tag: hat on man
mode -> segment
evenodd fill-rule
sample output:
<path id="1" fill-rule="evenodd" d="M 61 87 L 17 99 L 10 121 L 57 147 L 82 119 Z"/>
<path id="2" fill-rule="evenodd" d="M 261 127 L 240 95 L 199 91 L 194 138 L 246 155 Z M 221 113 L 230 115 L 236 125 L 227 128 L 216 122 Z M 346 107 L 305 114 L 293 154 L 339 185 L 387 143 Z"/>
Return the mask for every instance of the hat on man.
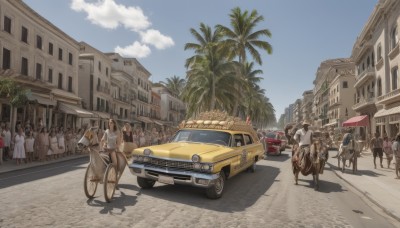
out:
<path id="1" fill-rule="evenodd" d="M 310 123 L 309 122 L 305 120 L 305 122 L 304 120 L 302 124 L 303 126 L 306 125 L 310 125 Z"/>

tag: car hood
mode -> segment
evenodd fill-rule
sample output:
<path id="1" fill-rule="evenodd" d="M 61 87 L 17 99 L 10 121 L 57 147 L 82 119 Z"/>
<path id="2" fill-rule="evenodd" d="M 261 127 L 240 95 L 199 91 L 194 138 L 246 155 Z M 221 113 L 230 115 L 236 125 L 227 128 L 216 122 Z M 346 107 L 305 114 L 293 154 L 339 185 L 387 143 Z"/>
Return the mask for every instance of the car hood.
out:
<path id="1" fill-rule="evenodd" d="M 175 143 L 170 143 L 159 145 L 146 147 L 138 148 L 134 150 L 133 154 L 142 155 L 144 150 L 146 148 L 151 150 L 154 157 L 172 159 L 186 160 L 190 161 L 195 154 L 199 155 L 201 159 L 201 162 L 214 162 L 214 159 L 218 159 L 218 154 L 222 154 L 222 153 L 233 149 L 231 148 L 213 144 L 209 144 L 188 142 L 173 142 Z"/>

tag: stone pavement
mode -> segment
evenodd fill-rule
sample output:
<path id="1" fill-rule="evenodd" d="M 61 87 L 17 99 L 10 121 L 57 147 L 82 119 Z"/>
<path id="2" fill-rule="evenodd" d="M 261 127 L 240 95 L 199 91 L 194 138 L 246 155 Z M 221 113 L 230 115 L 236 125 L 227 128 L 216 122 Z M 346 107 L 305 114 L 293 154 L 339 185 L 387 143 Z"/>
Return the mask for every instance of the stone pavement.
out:
<path id="1" fill-rule="evenodd" d="M 337 176 L 345 181 L 369 200 L 380 208 L 386 213 L 400 222 L 400 179 L 395 179 L 395 173 L 393 161 L 389 169 L 387 166 L 387 162 L 385 158 L 383 160 L 384 169 L 379 166 L 379 158 L 377 158 L 377 169 L 374 169 L 372 154 L 364 151 L 358 159 L 358 169 L 353 175 L 351 167 L 347 167 L 344 173 L 337 168 L 337 159 L 329 157 L 328 164 Z M 44 162 L 34 162 L 17 166 L 14 161 L 7 161 L 0 165 L 0 173 L 2 173 L 48 164 L 88 156 L 88 154 L 79 154 Z M 336 155 L 336 151 L 331 151 L 330 156 Z"/>
<path id="2" fill-rule="evenodd" d="M 352 167 L 347 167 L 344 173 L 337 168 L 338 163 L 336 158 L 329 158 L 328 163 L 337 176 L 342 179 L 358 191 L 365 197 L 380 208 L 389 215 L 400 222 L 400 179 L 395 179 L 396 176 L 394 168 L 396 166 L 392 163 L 396 162 L 393 159 L 390 168 L 387 168 L 387 161 L 384 154 L 383 163 L 383 168 L 380 167 L 379 157 L 377 157 L 377 169 L 374 168 L 372 152 L 363 151 L 360 158 L 358 156 L 358 169 L 353 175 Z M 336 151 L 332 151 L 331 156 L 336 154 Z"/>
<path id="3" fill-rule="evenodd" d="M 2 165 L 1 163 L 0 166 L 0 173 L 4 173 L 22 169 L 24 169 L 39 166 L 47 164 L 50 164 L 64 161 L 73 159 L 77 159 L 82 157 L 86 157 L 90 155 L 88 154 L 85 153 L 81 154 L 77 154 L 68 156 L 53 160 L 42 162 L 35 161 L 27 164 L 23 163 L 19 165 L 16 165 L 16 161 L 14 160 L 3 161 Z"/>

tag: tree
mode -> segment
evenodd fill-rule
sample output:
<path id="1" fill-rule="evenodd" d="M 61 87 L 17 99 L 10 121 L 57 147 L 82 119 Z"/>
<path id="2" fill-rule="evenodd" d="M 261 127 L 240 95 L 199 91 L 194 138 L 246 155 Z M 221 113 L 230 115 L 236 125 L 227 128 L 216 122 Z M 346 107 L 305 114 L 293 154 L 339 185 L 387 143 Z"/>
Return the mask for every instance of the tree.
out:
<path id="1" fill-rule="evenodd" d="M 186 82 L 185 79 L 181 79 L 180 77 L 174 75 L 173 77 L 169 78 L 166 79 L 166 82 L 161 81 L 160 83 L 166 87 L 170 92 L 179 97 L 180 96 L 182 92 Z"/>
<path id="2" fill-rule="evenodd" d="M 249 52 L 253 58 L 257 63 L 261 65 L 262 61 L 261 56 L 257 49 L 258 48 L 264 50 L 269 54 L 272 54 L 272 46 L 268 42 L 261 39 L 263 36 L 267 37 L 271 37 L 271 32 L 267 29 L 263 29 L 255 31 L 256 27 L 260 22 L 264 20 L 263 16 L 259 15 L 257 11 L 253 10 L 250 14 L 247 10 L 242 13 L 241 8 L 237 7 L 232 10 L 230 15 L 230 24 L 232 29 L 222 25 L 217 25 L 216 28 L 221 31 L 225 38 L 223 45 L 231 50 L 230 53 L 239 58 L 239 63 L 243 64 L 247 61 L 247 57 L 246 52 Z M 232 115 L 238 115 L 237 110 L 243 96 L 237 96 Z M 239 74 L 238 77 L 242 77 L 244 76 Z M 235 85 L 239 88 L 240 88 L 240 85 Z"/>

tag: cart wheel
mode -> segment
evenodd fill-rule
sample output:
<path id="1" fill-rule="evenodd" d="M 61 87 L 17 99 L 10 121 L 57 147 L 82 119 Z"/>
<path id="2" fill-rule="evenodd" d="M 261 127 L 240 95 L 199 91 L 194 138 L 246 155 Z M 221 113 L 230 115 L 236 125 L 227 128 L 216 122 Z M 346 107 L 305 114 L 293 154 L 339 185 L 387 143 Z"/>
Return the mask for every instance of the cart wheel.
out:
<path id="1" fill-rule="evenodd" d="M 97 189 L 98 181 L 100 181 L 95 179 L 95 175 L 92 169 L 90 163 L 86 170 L 84 181 L 84 191 L 86 196 L 90 199 L 94 198 L 94 195 Z"/>
<path id="2" fill-rule="evenodd" d="M 104 182 L 103 180 L 104 186 L 104 195 L 106 202 L 110 202 L 112 200 L 115 190 L 117 182 L 117 175 L 116 170 L 113 164 L 109 164 L 104 175 Z"/>

